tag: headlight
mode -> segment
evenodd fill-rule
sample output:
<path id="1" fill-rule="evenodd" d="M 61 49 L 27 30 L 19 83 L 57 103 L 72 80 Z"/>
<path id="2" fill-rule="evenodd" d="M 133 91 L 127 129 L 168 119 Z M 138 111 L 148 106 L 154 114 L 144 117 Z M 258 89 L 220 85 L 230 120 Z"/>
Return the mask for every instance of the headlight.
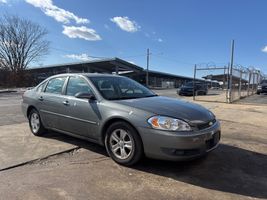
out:
<path id="1" fill-rule="evenodd" d="M 178 119 L 162 116 L 154 116 L 150 118 L 149 117 L 148 122 L 153 128 L 162 130 L 179 131 L 191 131 L 191 126 L 190 128 L 189 124 L 184 121 Z"/>
<path id="2" fill-rule="evenodd" d="M 263 86 L 259 85 L 258 84 L 257 89 L 262 89 L 262 87 Z"/>

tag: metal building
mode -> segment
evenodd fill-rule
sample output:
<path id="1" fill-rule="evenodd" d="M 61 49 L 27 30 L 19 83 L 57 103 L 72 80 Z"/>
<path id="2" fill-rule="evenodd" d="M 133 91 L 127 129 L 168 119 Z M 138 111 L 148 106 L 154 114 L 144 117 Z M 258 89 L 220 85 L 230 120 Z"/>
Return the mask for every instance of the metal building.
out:
<path id="1" fill-rule="evenodd" d="M 76 73 L 80 72 L 95 73 L 102 73 L 117 74 L 129 77 L 135 80 L 144 85 L 146 84 L 146 70 L 141 67 L 126 61 L 119 58 L 113 58 L 109 59 L 105 59 L 97 60 L 82 62 L 54 65 L 38 67 L 33 68 L 29 68 L 28 71 L 34 79 L 36 84 L 43 80 L 52 75 L 63 73 Z M 193 80 L 193 78 L 166 73 L 155 71 L 150 70 L 148 74 L 149 74 L 149 87 L 154 88 L 176 88 L 182 85 L 183 83 L 188 82 Z"/>

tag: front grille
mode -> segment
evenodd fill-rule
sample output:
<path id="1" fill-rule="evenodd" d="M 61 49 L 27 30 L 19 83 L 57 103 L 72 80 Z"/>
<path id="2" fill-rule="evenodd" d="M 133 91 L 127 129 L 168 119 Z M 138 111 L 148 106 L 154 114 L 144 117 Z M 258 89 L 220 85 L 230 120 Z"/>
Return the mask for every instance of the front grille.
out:
<path id="1" fill-rule="evenodd" d="M 210 127 L 216 122 L 216 119 L 214 119 L 210 121 L 205 123 L 197 124 L 195 126 L 198 130 L 202 130 Z"/>

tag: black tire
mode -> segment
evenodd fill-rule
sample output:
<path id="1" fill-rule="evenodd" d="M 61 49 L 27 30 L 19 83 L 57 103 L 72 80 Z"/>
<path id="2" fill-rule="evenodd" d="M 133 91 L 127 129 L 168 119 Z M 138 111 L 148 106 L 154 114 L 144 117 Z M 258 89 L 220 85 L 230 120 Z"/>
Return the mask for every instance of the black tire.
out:
<path id="1" fill-rule="evenodd" d="M 135 164 L 139 161 L 140 161 L 143 156 L 143 146 L 142 141 L 139 135 L 135 129 L 128 123 L 123 121 L 118 121 L 110 125 L 106 132 L 105 139 L 105 146 L 107 151 L 109 155 L 113 160 L 119 164 L 127 166 L 131 166 Z M 132 149 L 127 158 L 123 159 L 118 158 L 112 150 L 111 148 L 111 144 L 112 138 L 111 140 L 111 135 L 117 131 L 115 130 L 123 130 L 127 132 L 127 135 L 130 135 L 129 139 L 132 140 Z M 119 151 L 121 152 L 121 148 Z"/>
<path id="2" fill-rule="evenodd" d="M 38 111 L 36 109 L 32 109 L 29 114 L 28 118 L 29 122 L 29 124 L 31 131 L 34 134 L 32 135 L 38 136 L 42 136 L 46 131 L 46 130 L 43 125 Z M 31 122 L 31 121 L 34 116 L 37 116 L 39 120 L 39 126 L 38 128 L 34 127 L 34 126 Z"/>
<path id="3" fill-rule="evenodd" d="M 257 95 L 260 95 L 260 92 L 257 92 Z"/>

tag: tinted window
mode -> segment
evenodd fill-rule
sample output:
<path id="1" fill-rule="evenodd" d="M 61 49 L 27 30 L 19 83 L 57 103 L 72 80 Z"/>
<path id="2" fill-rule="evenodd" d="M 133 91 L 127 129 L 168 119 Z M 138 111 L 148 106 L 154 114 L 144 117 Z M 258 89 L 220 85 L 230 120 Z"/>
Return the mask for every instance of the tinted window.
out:
<path id="1" fill-rule="evenodd" d="M 57 77 L 59 78 L 54 78 L 49 81 L 46 88 L 45 92 L 48 93 L 61 94 L 62 90 L 62 88 L 66 79 L 66 77 Z"/>
<path id="2" fill-rule="evenodd" d="M 66 91 L 66 95 L 73 96 L 74 96 L 78 93 L 82 92 L 83 93 L 92 93 L 92 92 L 88 84 L 83 78 L 77 77 L 70 77 L 68 83 Z"/>
<path id="3" fill-rule="evenodd" d="M 191 82 L 187 82 L 189 83 L 185 83 L 184 86 L 189 87 L 193 87 L 193 83 Z"/>
<path id="4" fill-rule="evenodd" d="M 151 91 L 145 87 L 138 83 L 128 78 L 124 77 L 121 77 L 116 76 L 112 77 L 89 77 L 95 86 L 99 91 L 104 98 L 110 100 L 127 99 L 138 98 L 142 98 L 154 96 L 156 95 Z"/>

